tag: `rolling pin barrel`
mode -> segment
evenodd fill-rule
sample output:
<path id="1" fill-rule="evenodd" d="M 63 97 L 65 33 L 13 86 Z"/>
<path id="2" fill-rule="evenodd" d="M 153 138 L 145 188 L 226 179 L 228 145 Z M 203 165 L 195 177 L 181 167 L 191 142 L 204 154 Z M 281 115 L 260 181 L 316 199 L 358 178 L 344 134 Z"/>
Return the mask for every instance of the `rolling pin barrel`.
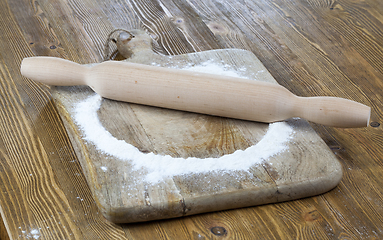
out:
<path id="1" fill-rule="evenodd" d="M 320 124 L 337 127 L 365 127 L 369 124 L 370 112 L 370 107 L 350 100 L 333 97 L 299 97 L 293 94 L 285 88 L 277 84 L 244 79 L 169 68 L 157 67 L 125 62 L 109 61 L 90 67 L 86 67 L 70 61 L 51 57 L 33 57 L 24 59 L 21 65 L 21 73 L 26 77 L 46 84 L 63 86 L 78 85 L 88 85 L 96 92 L 103 97 L 116 100 L 213 115 L 268 123 L 285 120 L 294 117 L 301 117 Z"/>

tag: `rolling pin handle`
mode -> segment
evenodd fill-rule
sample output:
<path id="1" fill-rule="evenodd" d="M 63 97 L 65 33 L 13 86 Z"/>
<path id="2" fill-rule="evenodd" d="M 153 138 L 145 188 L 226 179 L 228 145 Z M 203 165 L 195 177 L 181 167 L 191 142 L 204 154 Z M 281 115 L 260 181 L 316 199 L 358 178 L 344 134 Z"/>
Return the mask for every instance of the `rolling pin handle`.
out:
<path id="1" fill-rule="evenodd" d="M 34 80 L 48 85 L 63 86 L 86 85 L 86 77 L 90 68 L 71 61 L 59 58 L 51 57 L 30 57 L 28 58 L 24 58 L 21 64 L 21 74 L 26 77 Z"/>
<path id="2" fill-rule="evenodd" d="M 366 127 L 369 125 L 371 110 L 371 108 L 365 105 L 351 100 L 335 97 L 298 97 L 298 105 L 301 105 L 295 109 L 300 109 L 299 115 L 303 118 L 309 121 L 328 126 L 346 128 Z"/>

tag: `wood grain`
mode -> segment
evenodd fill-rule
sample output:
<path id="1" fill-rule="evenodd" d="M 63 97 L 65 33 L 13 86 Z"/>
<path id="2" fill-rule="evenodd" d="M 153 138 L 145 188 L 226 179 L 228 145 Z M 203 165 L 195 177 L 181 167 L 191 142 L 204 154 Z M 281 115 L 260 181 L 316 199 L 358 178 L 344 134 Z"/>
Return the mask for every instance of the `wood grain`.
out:
<path id="1" fill-rule="evenodd" d="M 42 1 L 0 1 L 1 126 L 0 154 L 1 162 L 1 183 L 0 202 L 4 223 L 8 227 L 11 239 L 25 239 L 32 229 L 50 227 L 51 231 L 42 231 L 40 239 L 54 239 L 58 237 L 84 239 L 213 239 L 234 237 L 248 239 L 256 238 L 261 239 L 381 239 L 382 205 L 382 126 L 382 52 L 382 2 L 373 0 L 357 1 L 340 0 L 336 1 L 304 0 L 290 1 L 275 0 L 247 1 L 155 1 L 150 5 L 133 1 L 116 0 L 104 1 Z M 188 217 L 186 218 L 140 224 L 118 226 L 109 224 L 99 217 L 77 159 L 54 104 L 50 102 L 50 97 L 46 88 L 23 79 L 18 72 L 20 62 L 23 57 L 35 55 L 59 56 L 82 63 L 96 62 L 102 59 L 103 38 L 114 28 L 137 28 L 141 26 L 147 29 L 155 39 L 156 52 L 168 54 L 215 48 L 242 48 L 254 52 L 278 82 L 301 96 L 322 95 L 331 95 L 350 98 L 364 103 L 373 107 L 373 128 L 344 130 L 312 125 L 317 132 L 333 150 L 343 166 L 344 178 L 336 190 L 320 196 L 297 201 Z M 60 207 L 69 205 L 72 213 L 61 214 Z M 167 12 L 176 20 L 178 15 L 187 20 L 175 23 L 168 17 Z M 36 170 L 33 178 L 27 177 L 30 169 Z M 199 35 L 196 26 L 205 27 Z M 188 30 L 177 30 L 177 24 Z M 46 196 L 57 196 L 47 200 Z"/>

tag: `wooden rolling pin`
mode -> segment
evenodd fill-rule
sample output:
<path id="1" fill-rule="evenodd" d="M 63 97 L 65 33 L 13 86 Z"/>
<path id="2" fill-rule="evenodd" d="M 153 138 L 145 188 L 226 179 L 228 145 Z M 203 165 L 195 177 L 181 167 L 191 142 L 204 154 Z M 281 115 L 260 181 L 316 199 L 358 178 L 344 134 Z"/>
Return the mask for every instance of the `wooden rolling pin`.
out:
<path id="1" fill-rule="evenodd" d="M 350 100 L 333 97 L 299 97 L 293 94 L 285 88 L 277 84 L 245 79 L 169 68 L 157 67 L 127 62 L 111 61 L 104 62 L 91 67 L 84 66 L 64 59 L 49 57 L 32 57 L 23 59 L 21 66 L 21 73 L 26 77 L 50 85 L 64 86 L 79 85 L 88 85 L 102 97 L 110 99 L 141 104 L 213 115 L 268 123 L 285 120 L 294 117 L 300 117 L 312 122 L 335 127 L 365 127 L 369 124 L 370 112 L 370 107 Z"/>

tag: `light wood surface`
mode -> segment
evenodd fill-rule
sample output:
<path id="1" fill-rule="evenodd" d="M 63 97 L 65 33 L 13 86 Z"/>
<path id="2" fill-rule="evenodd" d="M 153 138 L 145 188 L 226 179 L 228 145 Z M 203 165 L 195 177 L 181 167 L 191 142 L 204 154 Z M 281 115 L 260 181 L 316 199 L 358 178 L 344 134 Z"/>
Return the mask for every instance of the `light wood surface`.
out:
<path id="1" fill-rule="evenodd" d="M 0 4 L 0 80 L 1 112 L 0 211 L 7 233 L 10 239 L 30 239 L 37 231 L 41 239 L 205 239 L 217 238 L 238 239 L 382 239 L 383 212 L 382 203 L 382 133 L 381 129 L 382 113 L 382 20 L 383 7 L 381 1 L 321 1 L 317 0 L 303 1 L 174 1 L 69 1 L 12 1 L 2 0 Z M 22 58 L 38 55 L 60 57 L 84 64 L 102 61 L 106 36 L 115 28 L 135 29 L 146 28 L 155 41 L 153 48 L 161 54 L 178 54 L 215 49 L 238 48 L 252 51 L 261 61 L 279 83 L 299 96 L 320 96 L 327 95 L 351 99 L 372 107 L 371 127 L 362 129 L 341 129 L 311 125 L 336 155 L 343 168 L 344 176 L 337 188 L 323 195 L 290 202 L 191 216 L 184 218 L 138 224 L 118 225 L 110 223 L 101 216 L 95 204 L 70 140 L 47 87 L 21 77 L 19 69 Z"/>
<path id="2" fill-rule="evenodd" d="M 178 69 L 168 63 L 169 67 L 151 66 L 152 62 L 150 56 L 145 63 L 135 63 L 127 61 L 107 61 L 87 67 L 64 59 L 52 57 L 29 57 L 22 60 L 20 71 L 23 76 L 42 83 L 55 86 L 67 86 L 86 85 L 101 96 L 105 98 L 120 101 L 204 114 L 268 123 L 283 121 L 292 118 L 303 118 L 312 122 L 334 127 L 367 127 L 370 119 L 370 107 L 350 100 L 334 97 L 299 97 L 293 94 L 281 85 L 267 82 L 230 76 L 224 76 L 212 73 L 203 73 L 186 70 Z M 261 63 L 256 65 L 259 61 L 255 56 L 256 61 L 242 67 L 251 68 L 259 72 L 268 72 Z M 247 54 L 245 54 L 239 58 L 245 58 Z M 137 56 L 141 53 L 133 53 Z M 143 50 L 143 54 L 148 52 Z M 199 64 L 190 62 L 195 65 Z"/>

